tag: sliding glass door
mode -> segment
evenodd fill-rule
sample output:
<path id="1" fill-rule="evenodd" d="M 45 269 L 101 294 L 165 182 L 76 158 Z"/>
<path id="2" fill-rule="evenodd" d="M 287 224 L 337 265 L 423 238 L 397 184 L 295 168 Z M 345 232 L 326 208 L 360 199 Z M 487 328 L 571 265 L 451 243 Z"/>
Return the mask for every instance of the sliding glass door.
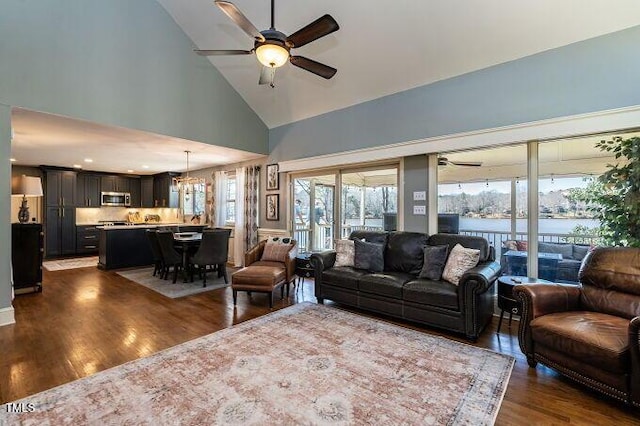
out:
<path id="1" fill-rule="evenodd" d="M 335 197 L 336 175 L 331 174 L 317 176 L 299 177 L 293 179 L 293 203 L 292 228 L 294 232 L 294 238 L 298 241 L 299 251 L 313 251 L 329 249 L 333 247 L 335 216 Z"/>

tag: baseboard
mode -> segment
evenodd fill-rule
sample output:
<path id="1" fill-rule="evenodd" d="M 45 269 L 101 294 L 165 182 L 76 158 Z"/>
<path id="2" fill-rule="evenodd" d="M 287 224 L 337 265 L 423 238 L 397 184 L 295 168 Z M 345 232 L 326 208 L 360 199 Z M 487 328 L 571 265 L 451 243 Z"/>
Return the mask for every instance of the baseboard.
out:
<path id="1" fill-rule="evenodd" d="M 15 323 L 14 309 L 12 305 L 9 307 L 0 309 L 0 326 L 10 325 Z"/>

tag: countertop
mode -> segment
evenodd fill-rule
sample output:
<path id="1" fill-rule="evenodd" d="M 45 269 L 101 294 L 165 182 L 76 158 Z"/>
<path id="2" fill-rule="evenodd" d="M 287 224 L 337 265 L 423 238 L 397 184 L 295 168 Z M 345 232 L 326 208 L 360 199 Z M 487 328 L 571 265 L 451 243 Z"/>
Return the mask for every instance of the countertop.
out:
<path id="1" fill-rule="evenodd" d="M 179 223 L 138 223 L 140 224 L 124 225 L 115 225 L 93 224 L 76 224 L 76 226 L 96 226 L 97 229 L 113 230 L 124 229 L 149 228 L 165 227 L 170 226 L 187 226 L 187 224 Z"/>

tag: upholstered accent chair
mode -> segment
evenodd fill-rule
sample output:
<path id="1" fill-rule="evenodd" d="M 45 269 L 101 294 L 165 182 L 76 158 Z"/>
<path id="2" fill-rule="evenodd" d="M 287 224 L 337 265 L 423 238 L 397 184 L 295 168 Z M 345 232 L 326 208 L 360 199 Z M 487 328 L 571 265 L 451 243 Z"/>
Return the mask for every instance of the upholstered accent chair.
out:
<path id="1" fill-rule="evenodd" d="M 579 273 L 580 286 L 553 284 L 519 285 L 514 288 L 514 294 L 523 304 L 523 312 L 519 329 L 519 344 L 531 367 L 540 362 L 576 381 L 621 401 L 640 407 L 640 248 L 596 248 L 585 258 Z"/>
<path id="2" fill-rule="evenodd" d="M 234 308 L 237 302 L 237 291 L 246 291 L 250 297 L 252 292 L 269 294 L 269 307 L 273 308 L 273 292 L 279 288 L 283 299 L 285 286 L 289 294 L 289 285 L 295 278 L 295 260 L 297 253 L 297 244 L 296 240 L 290 240 L 288 244 L 279 244 L 283 250 L 276 249 L 270 252 L 267 241 L 262 241 L 245 253 L 245 267 L 236 272 L 232 276 L 232 288 Z"/>

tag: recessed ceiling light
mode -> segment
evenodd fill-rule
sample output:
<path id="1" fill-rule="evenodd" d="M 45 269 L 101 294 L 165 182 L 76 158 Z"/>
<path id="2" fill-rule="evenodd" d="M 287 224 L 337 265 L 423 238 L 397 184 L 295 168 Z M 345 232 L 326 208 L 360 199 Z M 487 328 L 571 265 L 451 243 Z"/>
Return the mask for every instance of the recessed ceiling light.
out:
<path id="1" fill-rule="evenodd" d="M 73 167 L 77 169 L 81 169 L 82 167 L 82 165 L 76 164 L 74 164 Z"/>
<path id="2" fill-rule="evenodd" d="M 16 162 L 16 159 L 14 158 L 10 158 L 11 163 L 12 162 Z"/>
<path id="3" fill-rule="evenodd" d="M 88 163 L 92 163 L 94 161 L 90 158 L 86 158 L 85 157 L 84 162 Z"/>
<path id="4" fill-rule="evenodd" d="M 126 171 L 129 173 L 133 173 L 135 171 L 130 169 Z"/>
<path id="5" fill-rule="evenodd" d="M 147 169 L 150 167 L 147 165 L 142 165 L 142 168 Z"/>

